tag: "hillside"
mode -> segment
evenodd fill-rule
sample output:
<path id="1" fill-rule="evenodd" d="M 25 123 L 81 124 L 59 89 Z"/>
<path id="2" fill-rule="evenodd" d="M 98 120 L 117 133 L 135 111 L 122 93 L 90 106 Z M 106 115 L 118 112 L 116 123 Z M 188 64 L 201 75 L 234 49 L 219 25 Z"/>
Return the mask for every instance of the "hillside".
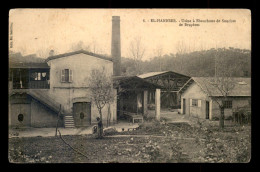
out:
<path id="1" fill-rule="evenodd" d="M 213 49 L 201 51 L 197 51 L 189 53 L 183 54 L 175 54 L 165 55 L 160 58 L 156 57 L 153 58 L 149 61 L 139 61 L 141 67 L 142 73 L 153 72 L 160 71 L 160 64 L 161 66 L 161 71 L 166 71 L 170 70 L 187 75 L 192 76 L 215 76 L 215 66 L 218 74 L 225 72 L 229 72 L 232 76 L 237 77 L 244 76 L 244 71 L 247 71 L 249 77 L 251 74 L 251 51 L 249 50 L 235 49 L 231 47 L 227 49 L 224 48 L 220 49 Z M 128 58 L 122 58 L 122 71 L 123 75 L 132 75 L 136 74 L 133 60 Z"/>

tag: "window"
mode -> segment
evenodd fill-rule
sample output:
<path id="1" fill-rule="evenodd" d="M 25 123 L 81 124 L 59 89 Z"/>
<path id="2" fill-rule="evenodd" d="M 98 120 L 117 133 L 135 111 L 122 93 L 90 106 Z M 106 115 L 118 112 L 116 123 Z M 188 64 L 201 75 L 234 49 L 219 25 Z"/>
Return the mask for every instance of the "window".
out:
<path id="1" fill-rule="evenodd" d="M 248 77 L 249 76 L 249 72 L 247 71 L 243 71 L 244 75 L 244 77 Z"/>
<path id="2" fill-rule="evenodd" d="M 196 99 L 192 99 L 192 106 L 198 106 L 198 100 Z"/>
<path id="3" fill-rule="evenodd" d="M 72 70 L 68 69 L 63 69 L 61 72 L 61 82 L 72 82 Z"/>
<path id="4" fill-rule="evenodd" d="M 19 114 L 18 117 L 18 121 L 21 122 L 23 121 L 24 117 L 24 115 L 23 114 Z"/>
<path id="5" fill-rule="evenodd" d="M 197 107 L 201 107 L 201 100 L 195 99 L 190 99 L 190 106 Z"/>
<path id="6" fill-rule="evenodd" d="M 232 108 L 232 101 L 224 101 L 224 108 Z"/>
<path id="7" fill-rule="evenodd" d="M 31 81 L 43 81 L 48 80 L 47 76 L 48 78 L 47 72 L 32 72 L 30 78 Z"/>

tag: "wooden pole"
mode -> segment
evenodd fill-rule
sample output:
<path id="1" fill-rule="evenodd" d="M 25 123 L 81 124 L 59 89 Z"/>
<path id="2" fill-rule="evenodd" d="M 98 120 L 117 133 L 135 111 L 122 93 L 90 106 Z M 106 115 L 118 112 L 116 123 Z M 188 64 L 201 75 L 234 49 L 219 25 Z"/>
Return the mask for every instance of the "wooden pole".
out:
<path id="1" fill-rule="evenodd" d="M 160 92 L 161 90 L 160 89 L 156 89 L 155 94 L 155 108 L 156 120 L 160 121 Z"/>
<path id="2" fill-rule="evenodd" d="M 56 131 L 55 136 L 57 136 L 57 132 L 59 119 L 61 110 L 61 105 L 60 103 L 60 108 L 59 109 L 57 122 L 56 127 Z"/>

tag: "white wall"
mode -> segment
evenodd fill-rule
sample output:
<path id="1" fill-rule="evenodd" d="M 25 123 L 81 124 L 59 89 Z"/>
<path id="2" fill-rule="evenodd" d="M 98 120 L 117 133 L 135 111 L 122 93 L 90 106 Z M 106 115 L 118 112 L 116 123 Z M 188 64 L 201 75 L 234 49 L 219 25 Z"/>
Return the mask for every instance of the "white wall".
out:
<path id="1" fill-rule="evenodd" d="M 48 61 L 48 65 L 50 66 L 50 96 L 57 102 L 61 103 L 65 110 L 72 114 L 73 106 L 74 101 L 72 100 L 83 98 L 90 102 L 91 100 L 91 94 L 88 88 L 88 79 L 93 69 L 99 69 L 101 70 L 103 66 L 108 76 L 113 76 L 113 61 L 106 60 L 91 56 L 81 53 L 82 54 L 77 54 Z M 72 70 L 73 74 L 72 83 L 61 83 L 61 70 L 68 69 Z M 96 118 L 99 114 L 97 109 L 93 102 L 91 102 L 91 122 L 96 123 Z M 107 111 L 107 107 L 104 107 L 102 113 L 103 111 L 103 119 L 106 120 Z M 111 111 L 112 116 L 114 116 L 113 105 Z M 115 103 L 116 105 L 116 100 Z"/>
<path id="2" fill-rule="evenodd" d="M 210 100 L 209 98 L 195 82 L 191 84 L 183 94 L 182 92 L 181 99 L 181 112 L 183 115 L 183 99 L 187 100 L 186 101 L 186 114 L 188 115 L 197 116 L 201 118 L 206 118 L 206 101 L 209 101 L 210 104 Z M 201 103 L 200 102 L 200 107 L 195 107 L 191 105 L 191 99 L 198 99 Z"/>
<path id="3" fill-rule="evenodd" d="M 181 95 L 181 113 L 183 113 L 183 100 L 185 97 L 186 101 L 186 113 L 187 115 L 198 116 L 205 119 L 206 115 L 206 101 L 209 101 L 209 116 L 210 120 L 214 118 L 214 117 L 218 117 L 218 119 L 220 115 L 220 111 L 218 103 L 216 102 L 214 98 L 209 98 L 195 82 L 194 83 L 190 85 L 186 91 Z M 224 109 L 225 117 L 231 116 L 234 110 L 238 107 L 242 107 L 249 104 L 248 100 L 251 98 L 245 97 L 233 97 L 231 98 L 226 99 L 228 100 L 232 100 L 232 109 Z M 196 107 L 190 106 L 190 99 L 196 99 L 201 100 L 201 107 Z"/>
<path id="4" fill-rule="evenodd" d="M 233 98 L 229 98 L 225 99 L 228 100 L 232 101 L 232 108 L 226 109 L 224 109 L 225 118 L 229 116 L 232 116 L 233 111 L 237 110 L 236 109 L 236 108 L 245 106 L 249 104 L 248 100 L 252 98 L 246 97 L 234 97 Z M 213 100 L 215 100 L 213 97 L 212 113 L 212 117 L 215 118 L 213 117 L 218 117 L 218 119 L 220 115 L 220 111 L 218 103 L 215 101 Z M 220 102 L 222 100 L 220 99 L 216 99 Z"/>

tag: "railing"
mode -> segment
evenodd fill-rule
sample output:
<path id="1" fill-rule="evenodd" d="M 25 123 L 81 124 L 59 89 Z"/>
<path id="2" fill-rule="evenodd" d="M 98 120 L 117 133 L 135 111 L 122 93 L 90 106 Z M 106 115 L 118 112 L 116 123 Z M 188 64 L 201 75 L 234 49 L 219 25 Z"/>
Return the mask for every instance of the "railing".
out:
<path id="1" fill-rule="evenodd" d="M 50 87 L 50 83 L 49 85 L 48 81 L 30 81 L 29 84 L 29 88 L 32 89 L 49 89 Z"/>
<path id="2" fill-rule="evenodd" d="M 29 83 L 25 83 L 21 86 L 22 85 L 18 82 L 10 82 L 11 85 L 9 85 L 11 89 L 49 89 L 50 87 L 50 83 L 49 85 L 48 81 L 30 81 Z"/>

